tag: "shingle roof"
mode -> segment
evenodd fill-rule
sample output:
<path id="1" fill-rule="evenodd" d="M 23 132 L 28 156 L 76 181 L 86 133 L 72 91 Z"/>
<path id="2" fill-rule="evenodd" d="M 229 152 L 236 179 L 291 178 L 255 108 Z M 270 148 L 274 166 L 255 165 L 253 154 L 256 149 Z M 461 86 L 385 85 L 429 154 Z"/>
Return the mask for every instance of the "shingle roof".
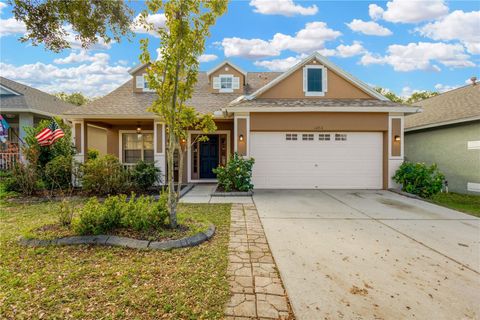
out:
<path id="1" fill-rule="evenodd" d="M 5 87 L 18 93 L 20 95 L 0 95 L 0 109 L 5 110 L 12 110 L 38 112 L 50 115 L 59 115 L 73 108 L 78 108 L 75 106 L 65 102 L 54 96 L 23 84 L 1 77 L 0 78 L 0 84 Z"/>
<path id="2" fill-rule="evenodd" d="M 275 108 L 282 107 L 288 108 L 295 107 L 301 108 L 302 107 L 405 107 L 405 105 L 400 104 L 389 101 L 385 101 L 374 99 L 255 99 L 251 100 L 244 100 L 237 104 L 233 105 L 230 109 L 234 109 L 236 106 L 247 107 Z"/>
<path id="3" fill-rule="evenodd" d="M 146 111 L 146 108 L 150 106 L 155 100 L 156 94 L 147 92 L 137 93 L 133 92 L 133 78 L 120 87 L 103 97 L 93 101 L 82 108 L 73 109 L 65 113 L 67 115 L 91 116 L 110 115 L 114 115 L 146 117 L 153 117 L 152 113 Z M 208 78 L 206 72 L 200 72 L 196 86 L 192 98 L 187 103 L 195 108 L 199 113 L 212 113 L 225 107 L 232 101 L 241 95 L 233 93 L 211 93 L 211 86 L 208 82 Z M 272 80 L 281 74 L 277 72 L 249 72 L 247 75 L 247 85 L 245 89 L 245 94 L 251 93 Z"/>
<path id="4" fill-rule="evenodd" d="M 449 91 L 434 97 L 419 102 L 414 105 L 423 107 L 423 112 L 405 117 L 405 128 L 413 128 L 427 126 L 432 126 L 441 125 L 448 122 L 476 117 L 480 117 L 480 84 L 474 85 L 469 85 Z"/>

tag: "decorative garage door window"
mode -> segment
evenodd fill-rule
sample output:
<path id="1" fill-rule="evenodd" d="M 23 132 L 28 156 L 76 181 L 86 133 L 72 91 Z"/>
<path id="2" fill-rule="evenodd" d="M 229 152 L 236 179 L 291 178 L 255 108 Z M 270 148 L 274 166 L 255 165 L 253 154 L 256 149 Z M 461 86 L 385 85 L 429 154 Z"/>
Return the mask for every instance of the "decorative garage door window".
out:
<path id="1" fill-rule="evenodd" d="M 335 134 L 335 141 L 346 141 L 347 139 L 347 134 Z"/>
<path id="2" fill-rule="evenodd" d="M 296 141 L 298 139 L 297 134 L 287 133 L 286 136 L 286 140 L 289 141 Z"/>
<path id="3" fill-rule="evenodd" d="M 314 139 L 314 134 L 302 134 L 302 140 L 305 141 L 313 141 Z"/>
<path id="4" fill-rule="evenodd" d="M 322 141 L 330 141 L 330 134 L 319 134 L 319 140 Z"/>

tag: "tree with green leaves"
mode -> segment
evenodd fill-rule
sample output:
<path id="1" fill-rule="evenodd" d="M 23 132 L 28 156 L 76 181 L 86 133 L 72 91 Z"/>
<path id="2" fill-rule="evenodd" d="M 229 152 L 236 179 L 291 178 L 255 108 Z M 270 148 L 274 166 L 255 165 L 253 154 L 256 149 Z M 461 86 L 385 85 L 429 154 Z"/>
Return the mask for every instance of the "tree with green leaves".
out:
<path id="1" fill-rule="evenodd" d="M 64 92 L 61 92 L 54 94 L 57 98 L 61 99 L 61 100 L 74 105 L 80 106 L 90 102 L 90 99 L 82 94 L 81 92 L 76 92 L 69 94 Z"/>
<path id="2" fill-rule="evenodd" d="M 122 36 L 130 36 L 133 11 L 124 1 L 112 0 L 32 0 L 9 0 L 9 4 L 13 6 L 14 19 L 25 22 L 27 33 L 19 39 L 24 42 L 31 41 L 34 46 L 43 43 L 47 49 L 57 52 L 70 47 L 69 37 L 72 31 L 78 33 L 77 38 L 81 43 L 82 47 L 86 49 L 102 40 L 106 43 L 113 41 L 120 41 Z"/>
<path id="3" fill-rule="evenodd" d="M 146 2 L 148 9 L 141 14 L 140 21 L 146 29 L 152 30 L 154 27 L 146 21 L 147 15 L 163 12 L 166 18 L 165 27 L 154 30 L 158 33 L 160 40 L 159 59 L 152 61 L 149 50 L 149 44 L 148 39 L 141 39 L 142 54 L 139 59 L 144 63 L 151 63 L 147 69 L 147 81 L 150 88 L 156 91 L 158 97 L 149 109 L 163 118 L 167 128 L 167 177 L 169 217 L 171 228 L 177 228 L 177 205 L 181 188 L 183 155 L 188 148 L 187 141 L 187 130 L 199 130 L 206 134 L 216 129 L 212 115 L 199 115 L 194 108 L 188 105 L 188 101 L 191 97 L 197 80 L 199 65 L 198 57 L 204 52 L 206 39 L 210 34 L 210 27 L 214 25 L 217 18 L 226 11 L 228 0 L 171 0 L 167 1 L 155 0 L 150 0 Z M 175 152 L 179 157 L 179 174 L 176 192 L 173 173 Z M 197 139 L 209 139 L 203 135 Z"/>
<path id="4" fill-rule="evenodd" d="M 380 87 L 377 87 L 373 89 L 381 94 L 390 100 L 390 101 L 398 103 L 404 103 L 405 101 L 400 97 L 391 91 Z"/>
<path id="5" fill-rule="evenodd" d="M 406 101 L 407 104 L 413 104 L 422 100 L 430 98 L 438 95 L 440 93 L 433 91 L 421 91 L 417 92 L 414 92 Z"/>

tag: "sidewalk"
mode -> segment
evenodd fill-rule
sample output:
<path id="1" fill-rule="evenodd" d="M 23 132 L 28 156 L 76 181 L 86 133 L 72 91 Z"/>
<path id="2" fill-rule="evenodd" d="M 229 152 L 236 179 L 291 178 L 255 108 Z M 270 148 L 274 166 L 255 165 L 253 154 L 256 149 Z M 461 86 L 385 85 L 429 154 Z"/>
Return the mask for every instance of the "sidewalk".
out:
<path id="1" fill-rule="evenodd" d="M 186 194 L 180 199 L 180 203 L 246 203 L 250 204 L 253 203 L 252 197 L 239 196 L 237 197 L 217 197 L 219 196 L 212 197 L 211 195 L 216 188 L 216 184 L 197 184 Z"/>
<path id="2" fill-rule="evenodd" d="M 260 221 L 256 208 L 254 204 L 232 204 L 229 252 L 229 265 L 227 271 L 232 296 L 225 309 L 226 319 L 294 319 L 287 296 L 280 278 Z"/>

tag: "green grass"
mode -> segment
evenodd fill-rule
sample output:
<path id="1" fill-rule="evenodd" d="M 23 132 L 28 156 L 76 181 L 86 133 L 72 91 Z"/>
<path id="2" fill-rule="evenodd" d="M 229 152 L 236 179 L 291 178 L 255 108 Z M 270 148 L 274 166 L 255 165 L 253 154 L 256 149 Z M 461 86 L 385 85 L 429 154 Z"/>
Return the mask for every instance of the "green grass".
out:
<path id="1" fill-rule="evenodd" d="M 453 209 L 475 216 L 480 218 L 480 196 L 476 195 L 470 195 L 454 193 L 438 193 L 437 195 L 433 196 L 430 200 L 434 203 Z"/>
<path id="2" fill-rule="evenodd" d="M 112 247 L 79 246 L 59 247 L 27 248 L 19 246 L 16 240 L 22 234 L 43 225 L 56 222 L 55 212 L 60 203 L 51 202 L 27 205 L 9 204 L 2 202 L 0 206 L 0 319 L 63 319 L 67 318 L 92 319 L 218 319 L 223 317 L 223 308 L 230 294 L 226 278 L 228 235 L 230 219 L 230 205 L 180 205 L 179 210 L 181 215 L 190 215 L 197 220 L 211 221 L 218 227 L 214 239 L 197 247 L 173 250 L 168 252 L 154 251 L 143 251 Z"/>

